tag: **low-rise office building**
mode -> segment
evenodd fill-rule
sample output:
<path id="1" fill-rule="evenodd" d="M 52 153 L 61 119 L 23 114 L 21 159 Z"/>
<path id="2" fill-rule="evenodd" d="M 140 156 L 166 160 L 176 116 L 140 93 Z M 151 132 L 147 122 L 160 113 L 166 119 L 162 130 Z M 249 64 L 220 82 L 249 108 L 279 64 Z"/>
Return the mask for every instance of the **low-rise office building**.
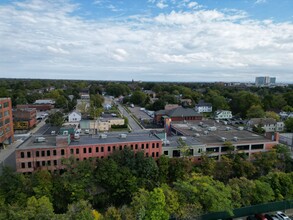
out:
<path id="1" fill-rule="evenodd" d="M 13 118 L 14 130 L 27 130 L 32 128 L 36 125 L 37 121 L 37 112 L 35 108 L 22 108 L 20 109 L 18 108 L 13 110 Z"/>
<path id="2" fill-rule="evenodd" d="M 270 151 L 274 145 L 279 143 L 279 133 L 274 133 L 273 137 L 267 138 L 261 135 L 245 130 L 241 127 L 228 126 L 211 120 L 208 120 L 197 123 L 172 123 L 171 130 L 172 135 L 165 139 L 164 136 L 159 136 L 163 142 L 163 154 L 164 154 L 170 157 L 179 157 L 186 156 L 186 149 L 182 148 L 182 140 L 190 150 L 188 156 L 192 156 L 196 161 L 200 161 L 202 153 L 206 153 L 211 157 L 220 160 L 222 155 L 228 153 L 228 151 L 232 149 L 227 148 L 227 143 L 232 144 L 234 147 L 233 152 L 245 153 L 250 159 L 254 153 Z"/>
<path id="3" fill-rule="evenodd" d="M 134 134 L 108 134 L 80 136 L 79 141 L 72 141 L 69 135 L 59 136 L 53 136 L 31 137 L 21 145 L 16 151 L 16 171 L 25 173 L 32 172 L 36 170 L 56 170 L 63 169 L 64 167 L 61 162 L 63 158 L 67 159 L 72 157 L 79 161 L 90 159 L 105 158 L 109 157 L 113 152 L 121 150 L 128 147 L 134 151 L 144 151 L 144 155 L 147 157 L 157 158 L 161 156 L 162 148 L 162 141 L 157 136 L 146 133 L 138 133 Z"/>

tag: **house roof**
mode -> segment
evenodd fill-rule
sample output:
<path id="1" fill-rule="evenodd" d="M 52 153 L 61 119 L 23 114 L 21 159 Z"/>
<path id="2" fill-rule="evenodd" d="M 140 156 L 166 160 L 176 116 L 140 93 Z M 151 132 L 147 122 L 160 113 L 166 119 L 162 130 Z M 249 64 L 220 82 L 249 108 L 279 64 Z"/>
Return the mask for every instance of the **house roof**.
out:
<path id="1" fill-rule="evenodd" d="M 251 125 L 256 125 L 260 124 L 265 125 L 272 124 L 276 124 L 276 120 L 272 118 L 252 118 L 248 123 Z"/>
<path id="2" fill-rule="evenodd" d="M 77 115 L 81 116 L 81 113 L 75 110 L 73 111 L 68 115 L 70 115 L 74 113 L 79 114 Z"/>
<path id="3" fill-rule="evenodd" d="M 198 116 L 202 115 L 198 113 L 193 109 L 191 108 L 187 108 L 179 107 L 174 109 L 168 110 L 161 110 L 156 112 L 157 115 L 166 115 L 170 117 L 183 117 L 194 116 Z"/>
<path id="4" fill-rule="evenodd" d="M 200 107 L 205 106 L 212 107 L 212 104 L 210 103 L 205 103 L 205 101 L 204 100 L 200 100 L 198 104 L 196 104 L 196 107 Z"/>

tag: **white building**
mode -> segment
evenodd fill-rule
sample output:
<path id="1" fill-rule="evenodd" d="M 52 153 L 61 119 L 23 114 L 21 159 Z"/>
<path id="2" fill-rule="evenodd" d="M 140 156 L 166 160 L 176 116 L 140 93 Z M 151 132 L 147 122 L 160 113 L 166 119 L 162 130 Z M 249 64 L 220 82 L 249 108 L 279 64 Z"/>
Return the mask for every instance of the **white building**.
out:
<path id="1" fill-rule="evenodd" d="M 55 103 L 56 102 L 52 99 L 40 99 L 38 100 L 37 100 L 33 103 L 36 104 L 49 104 L 54 105 Z"/>
<path id="2" fill-rule="evenodd" d="M 234 116 L 232 116 L 232 112 L 227 110 L 218 110 L 214 113 L 214 118 L 217 120 L 226 119 L 230 119 Z"/>
<path id="3" fill-rule="evenodd" d="M 81 119 L 81 113 L 77 111 L 75 111 L 71 112 L 68 116 L 68 122 L 79 122 Z"/>
<path id="4" fill-rule="evenodd" d="M 206 103 L 202 100 L 200 100 L 198 104 L 195 105 L 195 109 L 198 113 L 207 112 L 205 113 L 209 112 L 212 112 L 212 104 L 210 103 Z"/>
<path id="5" fill-rule="evenodd" d="M 275 119 L 271 118 L 254 118 L 250 120 L 249 120 L 247 124 L 250 129 L 251 129 L 260 125 L 265 131 L 266 132 L 273 132 L 277 131 L 279 132 L 284 130 L 284 123 L 282 122 L 277 122 Z"/>

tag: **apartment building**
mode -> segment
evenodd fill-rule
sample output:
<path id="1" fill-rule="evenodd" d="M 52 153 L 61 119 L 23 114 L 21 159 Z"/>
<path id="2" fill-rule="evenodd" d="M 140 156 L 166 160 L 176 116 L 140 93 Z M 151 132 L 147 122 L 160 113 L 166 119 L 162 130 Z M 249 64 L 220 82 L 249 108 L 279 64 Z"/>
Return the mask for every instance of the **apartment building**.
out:
<path id="1" fill-rule="evenodd" d="M 9 98 L 0 98 L 0 148 L 5 148 L 5 145 L 11 144 L 13 142 L 14 138 L 13 124 L 12 109 L 11 99 Z"/>
<path id="2" fill-rule="evenodd" d="M 150 157 L 157 158 L 161 156 L 162 148 L 162 141 L 157 136 L 146 133 L 138 133 L 134 134 L 112 134 L 106 135 L 107 134 L 79 136 L 81 137 L 77 140 L 71 140 L 70 136 L 66 135 L 61 136 L 52 136 L 32 137 L 23 143 L 16 151 L 16 171 L 25 173 L 32 172 L 36 170 L 58 170 L 64 168 L 61 161 L 64 158 L 74 157 L 77 161 L 88 160 L 86 159 L 108 158 L 113 152 L 122 150 L 127 147 L 133 150 L 134 152 L 143 151 L 146 157 Z"/>

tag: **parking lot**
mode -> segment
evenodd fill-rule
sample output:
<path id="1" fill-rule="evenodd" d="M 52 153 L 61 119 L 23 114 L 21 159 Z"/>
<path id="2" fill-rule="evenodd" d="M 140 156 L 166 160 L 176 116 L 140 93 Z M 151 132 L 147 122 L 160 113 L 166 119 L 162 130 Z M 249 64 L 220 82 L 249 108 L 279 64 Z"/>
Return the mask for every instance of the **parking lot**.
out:
<path id="1" fill-rule="evenodd" d="M 140 110 L 143 108 L 139 107 L 130 107 L 128 108 L 135 117 L 139 120 L 152 120 L 152 116 L 151 118 L 144 110 Z"/>

